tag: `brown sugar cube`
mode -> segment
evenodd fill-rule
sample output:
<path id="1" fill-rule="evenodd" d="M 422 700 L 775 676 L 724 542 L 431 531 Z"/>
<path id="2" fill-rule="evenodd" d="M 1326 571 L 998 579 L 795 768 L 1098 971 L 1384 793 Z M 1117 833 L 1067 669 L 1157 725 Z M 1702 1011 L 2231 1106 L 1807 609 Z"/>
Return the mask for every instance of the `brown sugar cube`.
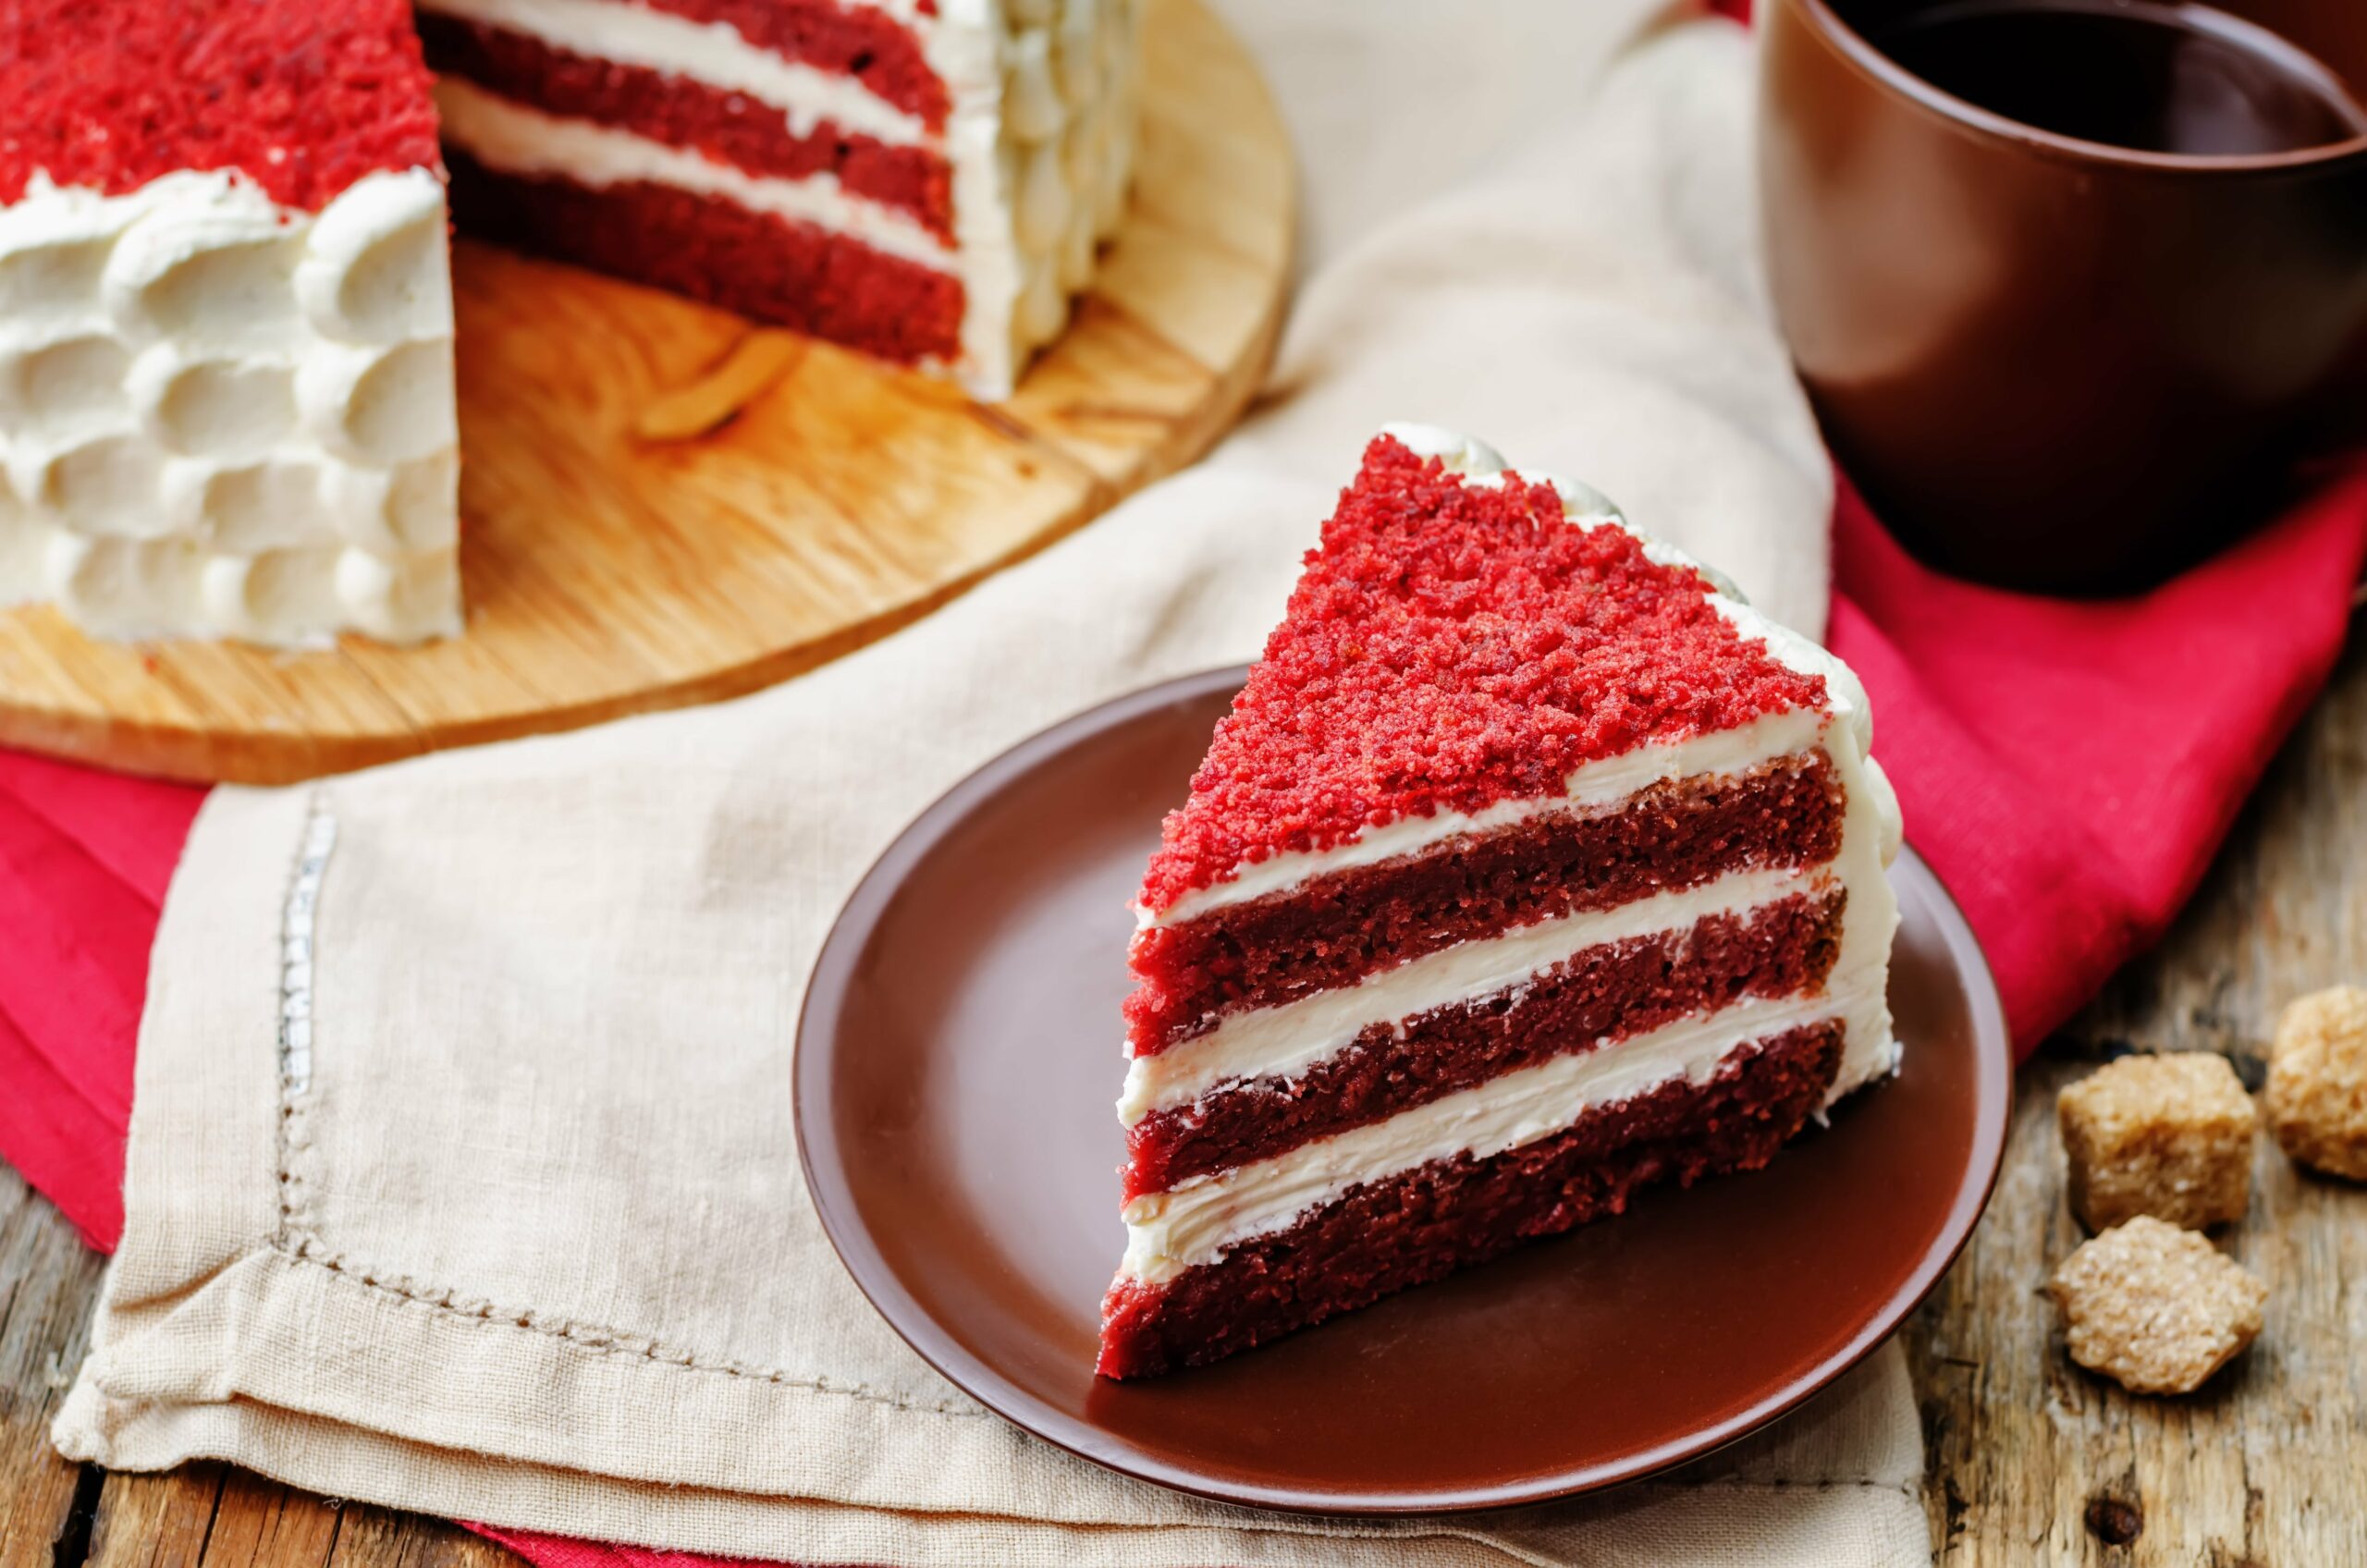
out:
<path id="1" fill-rule="evenodd" d="M 2287 1008 L 2277 1025 L 2263 1096 L 2269 1125 L 2279 1145 L 2297 1162 L 2353 1181 L 2367 1180 L 2367 990 L 2344 986 L 2303 997 Z"/>
<path id="2" fill-rule="evenodd" d="M 2251 1149 L 2257 1122 L 2253 1105 L 2227 1061 L 2214 1053 L 2190 1052 L 2122 1058 L 2061 1091 L 2057 1118 L 2069 1165 L 2069 1195 L 2074 1210 L 2091 1231 L 2102 1231 L 2143 1213 L 2189 1229 L 2240 1219 L 2248 1208 Z"/>
<path id="3" fill-rule="evenodd" d="M 2197 1233 L 2141 1215 L 2083 1243 L 2062 1263 L 2047 1286 L 2064 1319 L 2068 1352 L 2074 1361 L 2141 1394 L 2190 1392 L 2252 1342 L 2262 1329 L 2266 1287 Z"/>

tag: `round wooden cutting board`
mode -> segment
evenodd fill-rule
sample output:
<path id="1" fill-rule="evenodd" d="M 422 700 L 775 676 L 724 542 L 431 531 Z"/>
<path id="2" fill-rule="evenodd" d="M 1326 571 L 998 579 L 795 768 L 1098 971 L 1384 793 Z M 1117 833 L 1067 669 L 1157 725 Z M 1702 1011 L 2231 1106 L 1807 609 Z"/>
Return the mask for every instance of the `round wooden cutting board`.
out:
<path id="1" fill-rule="evenodd" d="M 88 640 L 45 606 L 0 613 L 0 741 L 133 771 L 199 779 L 284 783 L 423 753 L 741 694 L 801 672 L 888 632 L 1200 454 L 1238 417 L 1266 367 L 1283 311 L 1296 209 L 1292 158 L 1280 116 L 1247 54 L 1198 0 L 1151 0 L 1147 19 L 1143 133 L 1132 207 L 1071 327 L 1003 405 L 976 405 L 945 385 L 681 300 L 464 241 L 456 246 L 466 635 L 410 649 L 347 638 L 333 649 L 297 653 L 190 642 L 125 644 Z"/>

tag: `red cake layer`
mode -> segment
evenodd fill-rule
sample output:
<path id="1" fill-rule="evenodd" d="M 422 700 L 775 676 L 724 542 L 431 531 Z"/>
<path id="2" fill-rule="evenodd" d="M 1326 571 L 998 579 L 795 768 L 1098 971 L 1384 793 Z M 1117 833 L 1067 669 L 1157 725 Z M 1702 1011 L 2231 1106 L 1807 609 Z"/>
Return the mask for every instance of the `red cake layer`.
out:
<path id="1" fill-rule="evenodd" d="M 593 189 L 565 180 L 521 178 L 494 171 L 455 150 L 450 158 L 455 221 L 469 232 L 705 301 L 900 362 L 958 360 L 964 296 L 958 278 L 871 249 L 851 239 L 660 184 L 632 183 Z"/>
<path id="2" fill-rule="evenodd" d="M 1679 1081 L 1619 1104 L 1591 1110 L 1563 1133 L 1483 1159 L 1447 1159 L 1360 1186 L 1284 1231 L 1245 1243 L 1221 1258 L 1153 1287 L 1120 1279 L 1106 1299 L 1098 1373 L 1117 1378 L 1141 1377 L 1221 1358 L 1597 1218 L 1623 1212 L 1636 1190 L 1668 1178 L 1687 1185 L 1706 1175 L 1760 1168 L 1800 1128 L 1836 1079 L 1843 1048 L 1843 1027 L 1836 1022 L 1804 1027 L 1760 1043 L 1701 1085 Z"/>
<path id="3" fill-rule="evenodd" d="M 824 71 L 855 77 L 877 97 L 920 118 L 930 130 L 941 130 L 950 107 L 949 90 L 929 66 L 919 38 L 891 17 L 877 7 L 840 6 L 827 0 L 638 0 L 642 4 L 703 22 L 729 24 L 749 43 Z"/>
<path id="4" fill-rule="evenodd" d="M 1124 1005 L 1132 1053 L 1151 1055 L 1203 1032 L 1223 1014 L 1292 1000 L 1439 949 L 1576 910 L 1610 907 L 1664 889 L 1692 887 L 1740 868 L 1820 865 L 1837 854 L 1844 803 L 1821 751 L 1772 763 L 1735 778 L 1677 779 L 1640 791 L 1615 813 L 1540 815 L 1489 833 L 1448 841 L 1435 851 L 1348 870 L 1177 924 L 1137 932 L 1129 957 L 1139 986 Z"/>
<path id="5" fill-rule="evenodd" d="M 11 0 L 0 8 L 0 203 L 19 201 L 33 172 L 44 170 L 55 183 L 121 194 L 181 169 L 243 171 L 279 204 L 313 211 L 372 171 L 438 167 L 435 117 L 407 0 Z"/>
<path id="6" fill-rule="evenodd" d="M 693 150 L 754 176 L 796 179 L 829 173 L 847 192 L 909 213 L 949 244 L 952 242 L 951 177 L 942 153 L 922 146 L 893 146 L 822 123 L 804 136 L 794 131 L 785 112 L 754 99 L 686 78 L 560 51 L 535 38 L 447 16 L 422 12 L 418 24 L 430 63 L 440 75 L 460 77 L 514 103 L 622 129 L 664 144 Z"/>
<path id="7" fill-rule="evenodd" d="M 1149 1114 L 1129 1128 L 1124 1197 L 1168 1190 L 1192 1178 L 1267 1158 L 1306 1143 L 1383 1120 L 1454 1092 L 1563 1054 L 1582 1053 L 1749 997 L 1794 996 L 1822 985 L 1838 951 L 1846 893 L 1797 895 L 1744 913 L 1711 915 L 1688 929 L 1590 948 L 1544 973 L 1520 989 L 1369 1027 L 1350 1045 L 1294 1079 L 1259 1079 L 1216 1090 L 1189 1105 Z"/>
<path id="8" fill-rule="evenodd" d="M 1625 529 L 1568 527 L 1556 492 L 1508 473 L 1499 487 L 1469 485 L 1386 435 L 1369 446 L 1359 478 L 1343 494 L 1261 658 L 1216 734 L 1184 808 L 1169 816 L 1137 901 L 1153 912 L 1275 853 L 1335 847 L 1371 825 L 1447 810 L 1475 812 L 1502 799 L 1555 796 L 1576 766 L 1643 745 L 1733 729 L 1767 714 L 1821 705 L 1823 680 L 1791 670 L 1740 636 L 1705 598 L 1706 582 L 1689 569 L 1656 564 Z"/>

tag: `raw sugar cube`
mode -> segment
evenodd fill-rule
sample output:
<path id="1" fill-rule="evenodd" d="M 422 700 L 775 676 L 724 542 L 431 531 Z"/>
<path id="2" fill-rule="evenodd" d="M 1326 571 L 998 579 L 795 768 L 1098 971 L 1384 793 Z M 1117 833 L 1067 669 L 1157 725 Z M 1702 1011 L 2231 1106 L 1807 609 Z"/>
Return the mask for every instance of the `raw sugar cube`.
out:
<path id="1" fill-rule="evenodd" d="M 2269 1125 L 2278 1143 L 2296 1162 L 2353 1181 L 2367 1180 L 2367 990 L 2344 986 L 2303 997 L 2286 1009 L 2275 1032 L 2264 1096 Z"/>
<path id="2" fill-rule="evenodd" d="M 2257 1278 L 2213 1247 L 2202 1236 L 2148 1216 L 2140 1216 L 2085 1242 L 2060 1266 L 2047 1287 L 2063 1317 L 2071 1359 L 2140 1393 L 2185 1393 L 2194 1390 L 2252 1342 L 2262 1329 L 2266 1288 Z"/>
<path id="3" fill-rule="evenodd" d="M 2191 1229 L 2240 1219 L 2248 1209 L 2250 1158 L 2257 1120 L 2253 1105 L 2226 1060 L 2210 1052 L 2124 1057 L 2065 1089 L 2058 1098 L 2058 1121 L 2069 1165 L 2069 1196 L 2074 1210 L 2091 1231 L 2101 1231 L 2142 1214 Z"/>

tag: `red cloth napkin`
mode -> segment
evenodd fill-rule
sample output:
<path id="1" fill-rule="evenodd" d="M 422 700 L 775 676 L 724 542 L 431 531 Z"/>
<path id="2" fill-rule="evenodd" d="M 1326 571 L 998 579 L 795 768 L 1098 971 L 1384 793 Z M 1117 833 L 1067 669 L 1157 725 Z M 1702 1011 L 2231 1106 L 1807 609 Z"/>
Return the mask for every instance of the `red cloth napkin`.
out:
<path id="1" fill-rule="evenodd" d="M 1866 681 L 1875 718 L 1875 753 L 1898 790 L 1909 841 L 1930 862 L 1964 910 L 1996 974 L 2017 1050 L 2025 1054 L 2075 1012 L 2121 963 L 2157 939 L 2193 890 L 2268 759 L 2328 678 L 2341 649 L 2367 545 L 2367 457 L 2329 472 L 2309 499 L 2232 551 L 2139 599 L 2076 605 L 2001 593 L 1945 579 L 1907 557 L 1845 484 L 1835 512 L 1835 593 L 1827 642 Z"/>
<path id="2" fill-rule="evenodd" d="M 53 1199 L 93 1246 L 111 1252 L 122 1229 L 121 1179 L 137 1026 L 145 986 L 147 957 L 169 876 L 204 792 L 194 787 L 133 778 L 0 751 L 0 927 L 9 937 L 0 944 L 0 1154 Z"/>
<path id="3" fill-rule="evenodd" d="M 585 1541 L 566 1537 L 500 1529 L 472 1524 L 465 1527 L 510 1548 L 542 1568 L 736 1568 L 743 1560 L 707 1557 L 686 1552 Z"/>

